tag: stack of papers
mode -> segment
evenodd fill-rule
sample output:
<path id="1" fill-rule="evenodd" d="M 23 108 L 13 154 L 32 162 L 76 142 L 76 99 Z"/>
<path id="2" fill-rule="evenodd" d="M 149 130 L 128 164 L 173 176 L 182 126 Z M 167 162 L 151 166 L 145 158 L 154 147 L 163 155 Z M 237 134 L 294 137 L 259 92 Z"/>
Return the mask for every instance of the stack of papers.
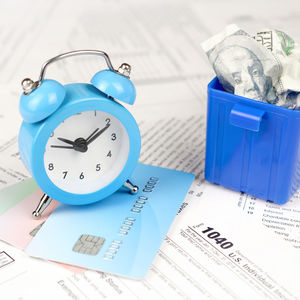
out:
<path id="1" fill-rule="evenodd" d="M 296 37 L 299 33 L 299 17 L 295 10 L 295 3 L 288 0 L 275 6 L 273 2 L 253 0 L 249 6 L 237 1 L 152 1 L 144 4 L 134 0 L 125 3 L 94 0 L 85 3 L 78 1 L 27 1 L 13 0 L 4 4 L 0 13 L 1 40 L 0 103 L 0 227 L 0 295 L 5 299 L 214 299 L 300 299 L 299 283 L 300 211 L 299 192 L 284 207 L 204 182 L 206 107 L 206 85 L 214 75 L 200 46 L 203 41 L 230 23 L 235 22 L 250 32 L 259 27 L 267 26 L 281 29 Z M 193 173 L 196 177 L 183 202 L 175 204 L 172 212 L 178 211 L 172 226 L 165 236 L 146 275 L 140 280 L 126 278 L 109 273 L 71 266 L 74 261 L 63 259 L 68 265 L 51 261 L 58 260 L 51 249 L 43 249 L 43 256 L 36 252 L 37 242 L 42 243 L 50 230 L 54 230 L 50 240 L 56 246 L 70 224 L 53 228 L 54 220 L 60 221 L 61 209 L 56 202 L 51 203 L 40 220 L 32 220 L 31 213 L 42 193 L 35 184 L 19 158 L 17 140 L 18 131 L 21 121 L 18 111 L 18 103 L 21 92 L 20 81 L 27 77 L 37 79 L 42 62 L 58 54 L 77 49 L 98 49 L 107 52 L 116 66 L 125 61 L 132 65 L 132 78 L 137 90 L 136 105 L 128 108 L 138 122 L 142 136 L 142 149 L 140 160 L 144 164 Z M 63 83 L 78 82 L 88 82 L 92 76 L 105 66 L 96 58 L 74 58 L 50 67 L 45 76 Z M 32 243 L 27 252 L 51 260 L 30 257 L 24 250 Z M 104 242 L 95 234 L 98 244 Z"/>

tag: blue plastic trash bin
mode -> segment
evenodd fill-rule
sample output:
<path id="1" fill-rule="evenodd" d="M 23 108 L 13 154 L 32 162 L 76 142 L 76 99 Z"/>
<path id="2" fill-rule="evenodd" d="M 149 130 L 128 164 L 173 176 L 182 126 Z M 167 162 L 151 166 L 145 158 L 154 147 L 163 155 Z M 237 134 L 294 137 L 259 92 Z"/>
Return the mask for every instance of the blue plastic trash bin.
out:
<path id="1" fill-rule="evenodd" d="M 208 84 L 207 130 L 205 176 L 206 180 L 234 190 L 241 191 L 256 197 L 271 201 L 278 204 L 286 203 L 299 187 L 300 183 L 300 172 L 299 168 L 300 152 L 300 111 L 288 109 L 225 92 L 216 77 Z"/>

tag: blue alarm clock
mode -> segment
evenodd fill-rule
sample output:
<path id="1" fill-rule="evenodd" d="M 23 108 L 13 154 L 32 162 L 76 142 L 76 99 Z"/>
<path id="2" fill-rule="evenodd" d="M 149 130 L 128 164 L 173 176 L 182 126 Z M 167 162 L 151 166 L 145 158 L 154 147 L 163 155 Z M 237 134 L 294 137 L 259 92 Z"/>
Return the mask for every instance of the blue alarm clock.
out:
<path id="1" fill-rule="evenodd" d="M 41 70 L 39 80 L 35 82 L 27 78 L 22 81 L 23 92 L 21 96 L 19 109 L 23 119 L 19 134 L 19 148 L 21 159 L 32 175 L 38 185 L 44 193 L 36 209 L 33 213 L 33 217 L 38 218 L 53 199 L 66 204 L 79 205 L 92 203 L 103 199 L 123 186 L 133 193 L 137 193 L 138 189 L 129 179 L 138 162 L 141 145 L 141 139 L 139 129 L 135 120 L 128 110 L 117 101 L 121 101 L 130 104 L 134 104 L 136 94 L 134 86 L 129 78 L 131 69 L 129 65 L 124 63 L 116 71 L 113 67 L 108 55 L 104 51 L 92 50 L 79 50 L 61 54 L 45 62 Z M 49 64 L 61 59 L 77 55 L 98 55 L 104 58 L 108 66 L 108 70 L 102 70 L 95 74 L 91 80 L 91 84 L 83 83 L 76 83 L 63 85 L 54 80 L 44 79 L 45 70 Z"/>

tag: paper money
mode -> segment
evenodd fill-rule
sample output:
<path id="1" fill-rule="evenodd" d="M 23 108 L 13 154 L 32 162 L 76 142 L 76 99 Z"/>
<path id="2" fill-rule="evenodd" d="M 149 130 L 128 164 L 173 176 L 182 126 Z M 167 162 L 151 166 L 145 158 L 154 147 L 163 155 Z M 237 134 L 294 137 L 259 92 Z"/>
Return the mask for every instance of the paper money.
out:
<path id="1" fill-rule="evenodd" d="M 221 32 L 203 43 L 202 46 L 208 57 L 210 62 L 213 67 L 220 82 L 226 91 L 245 97 L 285 107 L 291 109 L 300 109 L 300 45 L 294 42 L 294 40 L 284 32 L 277 30 L 266 29 L 258 31 L 253 37 L 233 24 L 228 26 Z"/>
<path id="2" fill-rule="evenodd" d="M 229 25 L 221 32 L 203 43 L 202 46 L 208 57 L 210 62 L 213 67 L 218 78 L 224 89 L 229 92 L 245 97 L 274 104 L 277 104 L 280 100 L 274 87 L 278 85 L 282 71 L 281 61 L 277 59 L 274 54 L 244 31 L 240 29 L 235 25 Z"/>
<path id="3" fill-rule="evenodd" d="M 295 43 L 293 39 L 285 33 L 281 31 L 277 30 L 265 29 L 260 31 L 259 31 L 255 34 L 254 39 L 261 44 L 270 51 L 271 51 L 278 55 L 285 55 L 285 56 L 289 55 L 295 46 Z"/>
<path id="4" fill-rule="evenodd" d="M 278 94 L 286 93 L 289 94 L 289 91 L 300 92 L 300 45 L 294 42 L 294 40 L 285 33 L 278 30 L 265 29 L 256 33 L 254 37 L 256 41 L 260 43 L 270 51 L 277 57 L 281 64 L 283 68 L 282 74 L 279 83 L 275 88 Z"/>

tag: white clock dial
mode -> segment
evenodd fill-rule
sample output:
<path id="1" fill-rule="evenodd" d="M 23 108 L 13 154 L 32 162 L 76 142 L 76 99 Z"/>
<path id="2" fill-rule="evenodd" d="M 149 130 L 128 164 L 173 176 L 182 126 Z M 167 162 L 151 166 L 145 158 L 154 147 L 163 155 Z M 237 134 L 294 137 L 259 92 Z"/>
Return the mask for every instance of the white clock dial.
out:
<path id="1" fill-rule="evenodd" d="M 95 192 L 106 186 L 114 180 L 120 173 L 124 167 L 127 161 L 129 152 L 129 138 L 127 132 L 121 122 L 115 117 L 108 113 L 100 111 L 85 111 L 70 117 L 60 124 L 51 135 L 46 145 L 44 157 L 44 163 L 46 172 L 51 181 L 62 190 L 70 193 L 79 194 L 86 194 Z"/>

